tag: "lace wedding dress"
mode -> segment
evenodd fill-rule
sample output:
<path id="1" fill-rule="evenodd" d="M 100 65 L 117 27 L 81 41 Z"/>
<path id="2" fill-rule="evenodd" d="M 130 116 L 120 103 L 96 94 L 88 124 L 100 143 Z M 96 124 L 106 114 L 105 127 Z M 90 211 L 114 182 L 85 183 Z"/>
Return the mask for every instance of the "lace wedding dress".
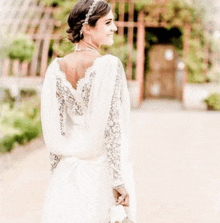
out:
<path id="1" fill-rule="evenodd" d="M 43 215 L 40 223 L 110 223 L 121 222 L 128 216 L 129 222 L 136 223 L 136 202 L 135 189 L 133 177 L 133 169 L 128 159 L 129 135 L 130 104 L 125 74 L 121 61 L 118 58 L 111 55 L 106 55 L 97 58 L 93 63 L 86 71 L 84 77 L 78 81 L 75 90 L 66 78 L 65 73 L 61 70 L 58 57 L 53 60 L 47 69 L 43 85 L 41 99 L 41 117 L 44 140 L 50 156 L 51 164 L 51 177 L 47 191 L 43 208 Z M 128 208 L 121 205 L 116 206 L 112 188 L 116 187 L 121 185 L 124 186 L 129 194 L 130 204 Z"/>

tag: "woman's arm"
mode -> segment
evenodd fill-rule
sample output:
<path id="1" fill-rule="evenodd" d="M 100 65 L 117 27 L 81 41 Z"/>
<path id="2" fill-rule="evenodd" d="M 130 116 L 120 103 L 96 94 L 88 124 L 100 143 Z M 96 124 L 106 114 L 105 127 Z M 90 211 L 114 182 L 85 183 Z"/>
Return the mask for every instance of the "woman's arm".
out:
<path id="1" fill-rule="evenodd" d="M 60 156 L 55 154 L 51 152 L 50 152 L 49 156 L 50 162 L 50 170 L 52 175 L 54 171 L 61 159 L 61 157 Z"/>
<path id="2" fill-rule="evenodd" d="M 122 139 L 121 120 L 122 119 L 120 110 L 121 102 L 121 80 L 122 82 L 120 69 L 121 69 L 120 65 L 122 64 L 118 63 L 118 70 L 114 89 L 114 93 L 112 98 L 110 111 L 108 119 L 104 137 L 105 137 L 104 145 L 106 149 L 107 153 L 107 157 L 111 173 L 112 179 L 112 184 L 113 188 L 121 187 L 125 186 L 121 175 L 121 148 L 122 142 L 121 144 Z"/>

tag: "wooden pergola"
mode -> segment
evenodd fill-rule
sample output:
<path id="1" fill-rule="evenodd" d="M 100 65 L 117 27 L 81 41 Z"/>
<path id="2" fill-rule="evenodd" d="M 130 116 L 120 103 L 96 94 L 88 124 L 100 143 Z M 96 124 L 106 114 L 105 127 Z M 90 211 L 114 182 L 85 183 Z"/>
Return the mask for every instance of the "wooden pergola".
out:
<path id="1" fill-rule="evenodd" d="M 21 76 L 25 79 L 29 79 L 38 80 L 40 84 L 44 77 L 48 64 L 48 54 L 51 40 L 53 40 L 55 45 L 58 45 L 63 38 L 60 34 L 54 33 L 54 28 L 59 21 L 56 21 L 53 17 L 53 7 L 45 7 L 41 0 L 2 0 L 2 6 L 0 10 L 1 17 L 0 24 L 1 27 L 7 27 L 9 33 L 25 33 L 36 43 L 36 50 L 34 54 L 33 59 L 30 63 L 24 62 L 20 65 L 22 68 Z M 119 5 L 118 12 L 118 18 L 115 23 L 118 27 L 118 34 L 123 37 L 127 32 L 127 42 L 129 49 L 128 60 L 126 70 L 128 80 L 132 80 L 132 52 L 133 54 L 135 43 L 137 54 L 135 75 L 140 87 L 139 97 L 140 99 L 139 103 L 141 103 L 143 99 L 144 62 L 145 54 L 145 27 L 166 27 L 166 21 L 161 19 L 166 12 L 166 6 L 169 0 L 155 0 L 154 4 L 160 4 L 161 6 L 154 14 L 150 14 L 150 5 L 138 12 L 137 21 L 134 21 L 135 15 L 134 4 L 134 0 L 110 0 L 113 12 L 115 12 L 115 7 L 117 3 Z M 19 65 L 19 61 L 16 60 L 12 62 L 8 58 L 1 61 L 2 64 L 1 85 L 4 81 L 9 76 L 10 65 L 12 68 L 12 77 L 16 77 Z M 185 59 L 190 51 L 189 43 L 191 28 L 190 22 L 186 22 L 184 25 L 184 38 L 183 53 Z M 183 87 L 187 80 L 187 68 L 185 70 Z M 125 15 L 125 7 L 129 9 L 126 17 Z M 145 19 L 147 14 L 149 14 L 149 19 Z M 137 39 L 134 38 L 135 33 L 137 33 Z M 52 59 L 58 55 L 53 54 Z"/>
<path id="2" fill-rule="evenodd" d="M 119 18 L 116 23 L 119 28 L 118 32 L 120 36 L 124 36 L 124 29 L 128 27 L 128 34 L 129 56 L 127 68 L 127 79 L 132 80 L 132 61 L 131 57 L 133 50 L 134 43 L 133 40 L 134 32 L 134 28 L 137 28 L 137 49 L 136 72 L 136 79 L 139 83 L 140 87 L 139 98 L 139 106 L 143 99 L 144 94 L 143 92 L 144 82 L 143 84 L 144 78 L 144 69 L 145 47 L 145 28 L 148 27 L 160 28 L 161 27 L 166 27 L 166 21 L 164 20 L 161 21 L 161 16 L 163 19 L 163 15 L 166 14 L 166 6 L 169 2 L 169 0 L 154 0 L 154 4 L 161 5 L 159 9 L 152 14 L 151 5 L 147 6 L 143 10 L 139 11 L 138 16 L 137 22 L 134 21 L 134 0 L 111 0 L 113 6 L 113 10 L 116 3 L 120 1 L 119 8 Z M 186 59 L 190 49 L 189 43 L 191 30 L 191 26 L 190 22 L 186 22 L 184 26 L 184 34 L 183 40 L 184 38 L 183 53 L 185 59 Z M 128 21 L 124 21 L 125 4 L 128 4 L 129 11 L 128 14 Z M 187 81 L 188 72 L 186 68 L 184 74 L 183 89 Z M 148 14 L 148 18 L 146 18 L 146 14 Z"/>
<path id="3" fill-rule="evenodd" d="M 0 10 L 1 18 L 0 23 L 1 29 L 6 28 L 7 30 L 6 37 L 7 39 L 7 34 L 12 34 L 21 33 L 26 34 L 34 41 L 36 46 L 36 50 L 34 54 L 33 59 L 30 63 L 23 62 L 21 65 L 22 69 L 22 76 L 27 77 L 33 77 L 42 76 L 45 72 L 47 65 L 47 58 L 50 40 L 51 40 L 55 22 L 52 15 L 52 8 L 46 8 L 41 1 L 31 0 L 2 0 L 2 6 Z M 10 59 L 5 59 L 2 63 L 3 70 L 2 77 L 6 77 L 9 75 Z M 17 73 L 19 64 L 18 60 L 15 60 L 12 65 L 13 75 L 15 78 Z"/>

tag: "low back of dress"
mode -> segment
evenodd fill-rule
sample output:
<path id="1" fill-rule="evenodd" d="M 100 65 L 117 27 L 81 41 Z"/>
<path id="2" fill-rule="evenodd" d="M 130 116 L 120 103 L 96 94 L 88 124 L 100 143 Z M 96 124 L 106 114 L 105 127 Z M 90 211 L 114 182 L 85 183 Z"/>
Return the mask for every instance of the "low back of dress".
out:
<path id="1" fill-rule="evenodd" d="M 76 53 L 69 54 L 66 56 L 62 58 L 63 59 L 59 61 L 60 66 L 60 70 L 61 70 L 65 73 L 66 77 L 66 78 L 71 84 L 74 89 L 76 89 L 77 84 L 78 80 L 79 80 L 84 77 L 86 70 L 91 66 L 92 66 L 96 58 L 100 56 L 97 56 L 93 54 L 95 53 L 88 52 L 74 52 Z"/>
<path id="2" fill-rule="evenodd" d="M 69 111 L 75 114 L 75 115 L 79 115 L 82 116 L 88 106 L 89 98 L 92 82 L 95 76 L 95 72 L 91 72 L 93 65 L 95 61 L 98 57 L 97 56 L 95 57 L 88 54 L 84 55 L 82 54 L 78 54 L 80 55 L 75 55 L 67 56 L 63 58 L 58 58 L 57 62 L 58 62 L 61 75 L 60 81 L 65 87 L 66 85 L 66 96 L 68 100 L 70 107 Z"/>
<path id="3" fill-rule="evenodd" d="M 93 65 L 97 58 L 88 60 L 81 63 L 77 63 L 81 59 L 77 58 L 74 63 L 70 64 L 66 63 L 62 63 L 62 67 L 60 62 L 63 62 L 63 58 L 57 58 L 57 64 L 60 72 L 58 72 L 56 77 L 57 83 L 57 92 L 61 92 L 57 94 L 58 101 L 60 101 L 59 105 L 60 115 L 60 127 L 65 126 L 65 130 L 63 132 L 67 138 L 74 140 L 74 155 L 78 157 L 90 158 L 95 156 L 99 156 L 103 151 L 94 148 L 94 150 L 90 149 L 88 154 L 88 146 L 91 140 L 90 140 L 86 116 L 89 104 L 90 95 L 93 82 L 96 74 L 95 69 Z M 74 89 L 73 83 L 75 79 L 76 84 Z M 65 102 L 65 108 L 62 102 L 64 98 Z M 81 79 L 79 73 L 80 71 Z M 66 68 L 63 70 L 62 68 Z"/>

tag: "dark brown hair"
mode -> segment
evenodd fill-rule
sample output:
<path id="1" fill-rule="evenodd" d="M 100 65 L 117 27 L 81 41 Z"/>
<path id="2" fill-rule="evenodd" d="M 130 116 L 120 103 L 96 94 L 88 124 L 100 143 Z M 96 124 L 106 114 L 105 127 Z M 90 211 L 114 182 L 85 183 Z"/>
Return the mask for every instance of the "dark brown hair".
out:
<path id="1" fill-rule="evenodd" d="M 83 40 L 83 33 L 81 37 L 80 35 L 80 31 L 82 27 L 82 25 L 85 20 L 86 14 L 88 13 L 89 9 L 93 2 L 93 0 L 80 0 L 79 2 L 75 4 L 71 11 L 67 21 L 70 28 L 65 31 L 68 33 L 68 39 L 73 43 L 78 43 L 82 38 Z M 95 27 L 97 20 L 106 15 L 110 12 L 111 8 L 111 7 L 107 2 L 103 1 L 98 1 L 96 4 L 95 8 L 93 10 L 92 14 L 89 18 L 88 24 L 93 27 Z"/>

